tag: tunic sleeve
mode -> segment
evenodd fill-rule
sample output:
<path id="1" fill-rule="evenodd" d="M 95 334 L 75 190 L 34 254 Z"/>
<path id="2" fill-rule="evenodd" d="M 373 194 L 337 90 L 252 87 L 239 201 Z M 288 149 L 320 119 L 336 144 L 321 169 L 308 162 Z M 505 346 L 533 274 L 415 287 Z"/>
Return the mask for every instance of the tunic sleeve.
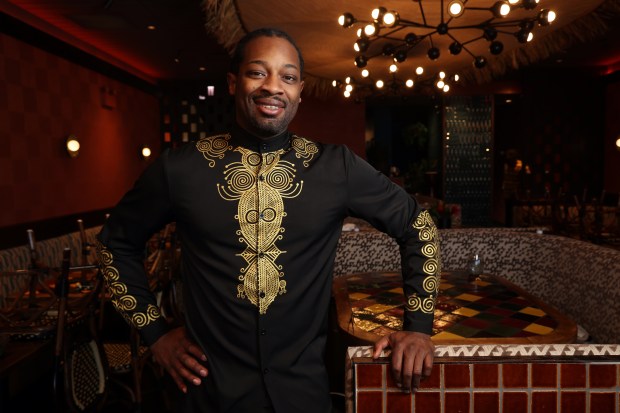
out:
<path id="1" fill-rule="evenodd" d="M 150 289 L 144 265 L 146 243 L 155 232 L 172 220 L 170 195 L 165 170 L 165 153 L 146 170 L 131 189 L 113 210 L 98 237 L 98 258 L 113 305 L 125 319 L 139 330 L 149 346 L 168 330 L 167 323 L 161 315 L 154 295 Z"/>
<path id="2" fill-rule="evenodd" d="M 432 334 L 433 319 L 440 278 L 441 268 L 438 233 L 430 214 L 425 210 L 405 191 L 363 160 L 345 149 L 345 168 L 347 176 L 348 204 L 348 215 L 364 219 L 380 230 L 393 237 L 400 247 L 401 264 L 404 286 L 405 302 L 403 330 Z"/>

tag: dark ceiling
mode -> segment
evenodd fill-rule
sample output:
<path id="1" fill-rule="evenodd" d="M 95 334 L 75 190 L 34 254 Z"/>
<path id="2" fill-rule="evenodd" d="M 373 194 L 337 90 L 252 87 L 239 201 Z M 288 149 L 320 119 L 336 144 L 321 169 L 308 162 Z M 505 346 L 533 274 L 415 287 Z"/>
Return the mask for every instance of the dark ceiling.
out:
<path id="1" fill-rule="evenodd" d="M 174 79 L 194 80 L 201 79 L 222 79 L 229 61 L 228 54 L 204 29 L 205 16 L 199 0 L 46 0 L 0 0 L 1 11 L 152 83 Z M 538 65 L 545 65 L 597 67 L 605 71 L 620 69 L 620 20 L 616 17 L 610 23 L 611 28 L 607 35 L 594 42 L 577 46 L 554 55 Z"/>

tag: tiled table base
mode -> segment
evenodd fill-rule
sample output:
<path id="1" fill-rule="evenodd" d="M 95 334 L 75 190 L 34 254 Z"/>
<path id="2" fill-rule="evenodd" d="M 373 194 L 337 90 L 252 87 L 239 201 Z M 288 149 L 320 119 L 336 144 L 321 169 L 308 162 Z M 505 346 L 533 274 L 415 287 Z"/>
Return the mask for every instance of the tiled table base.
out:
<path id="1" fill-rule="evenodd" d="M 432 376 L 423 382 L 415 394 L 406 394 L 397 388 L 392 378 L 388 359 L 384 358 L 374 361 L 369 357 L 368 347 L 350 348 L 347 370 L 347 412 L 352 413 L 406 413 L 417 412 L 450 413 L 456 412 L 469 413 L 541 413 L 545 412 L 604 413 L 620 413 L 620 345 L 532 345 L 437 346 L 435 364 Z"/>

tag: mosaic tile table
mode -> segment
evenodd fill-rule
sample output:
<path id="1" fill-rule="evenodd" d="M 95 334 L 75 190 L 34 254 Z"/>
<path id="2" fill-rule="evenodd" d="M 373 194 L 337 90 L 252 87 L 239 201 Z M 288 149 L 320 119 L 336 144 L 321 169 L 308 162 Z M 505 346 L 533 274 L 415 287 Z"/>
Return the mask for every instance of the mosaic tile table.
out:
<path id="1" fill-rule="evenodd" d="M 500 277 L 489 275 L 483 275 L 472 282 L 465 273 L 455 272 L 442 273 L 439 296 L 437 300 L 433 330 L 433 342 L 444 344 L 493 343 L 502 344 L 571 343 L 576 340 L 577 324 L 557 310 Z M 404 298 L 400 273 L 375 272 L 345 276 L 334 280 L 333 290 L 340 329 L 348 335 L 350 345 L 372 344 L 383 336 L 402 329 L 402 317 L 404 309 Z"/>

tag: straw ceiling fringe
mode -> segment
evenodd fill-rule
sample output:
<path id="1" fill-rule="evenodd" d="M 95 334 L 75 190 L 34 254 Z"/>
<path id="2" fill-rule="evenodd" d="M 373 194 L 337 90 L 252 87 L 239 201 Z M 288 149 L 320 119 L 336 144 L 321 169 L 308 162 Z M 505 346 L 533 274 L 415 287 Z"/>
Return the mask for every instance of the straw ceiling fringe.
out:
<path id="1" fill-rule="evenodd" d="M 478 69 L 471 67 L 464 70 L 461 74 L 464 84 L 482 84 L 498 78 L 510 70 L 525 66 L 544 59 L 575 44 L 591 41 L 603 35 L 608 30 L 608 20 L 613 17 L 620 16 L 620 0 L 606 0 L 594 11 L 546 35 L 543 42 L 540 38 L 536 43 L 519 47 L 493 59 L 489 59 L 486 68 Z M 203 5 L 206 15 L 206 28 L 231 55 L 237 43 L 247 32 L 240 20 L 234 0 L 203 0 Z M 335 90 L 331 85 L 331 81 L 306 73 L 304 79 L 305 83 L 304 92 L 320 98 L 325 98 L 335 95 Z"/>

